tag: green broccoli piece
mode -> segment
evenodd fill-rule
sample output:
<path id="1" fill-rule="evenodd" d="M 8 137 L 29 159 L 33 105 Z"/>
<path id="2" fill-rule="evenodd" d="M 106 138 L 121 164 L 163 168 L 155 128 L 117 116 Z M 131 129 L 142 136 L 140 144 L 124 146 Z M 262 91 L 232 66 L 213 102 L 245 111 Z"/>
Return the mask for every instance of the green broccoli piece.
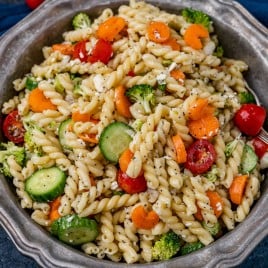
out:
<path id="1" fill-rule="evenodd" d="M 218 174 L 218 169 L 216 165 L 213 165 L 211 169 L 211 170 L 204 174 L 204 175 L 209 181 L 214 182 L 216 181 L 218 177 L 217 178 Z"/>
<path id="2" fill-rule="evenodd" d="M 169 231 L 169 232 L 162 235 L 158 241 L 156 241 L 152 248 L 152 257 L 153 259 L 158 261 L 167 260 L 171 258 L 178 253 L 179 250 L 182 245 L 182 241 L 180 237 L 175 233 L 173 231 Z"/>
<path id="3" fill-rule="evenodd" d="M 153 87 L 147 84 L 139 84 L 141 85 L 136 85 L 128 89 L 127 88 L 126 95 L 130 100 L 132 102 L 138 102 L 142 104 L 146 113 L 151 113 L 151 106 L 154 106 L 155 104 L 155 93 Z"/>
<path id="4" fill-rule="evenodd" d="M 186 8 L 182 10 L 182 15 L 187 22 L 198 24 L 201 24 L 208 29 L 210 26 L 212 22 L 211 18 L 206 14 L 203 12 L 199 10 L 195 10 L 191 8 Z"/>
<path id="5" fill-rule="evenodd" d="M 240 103 L 242 104 L 251 103 L 256 103 L 255 99 L 252 93 L 248 92 L 240 92 L 238 95 Z"/>
<path id="6" fill-rule="evenodd" d="M 37 82 L 35 77 L 31 76 L 27 76 L 25 84 L 25 86 L 27 89 L 32 90 L 38 87 L 38 82 Z"/>
<path id="7" fill-rule="evenodd" d="M 141 119 L 137 119 L 131 124 L 133 125 L 131 125 L 134 130 L 139 131 L 141 130 L 142 126 L 144 123 Z"/>
<path id="8" fill-rule="evenodd" d="M 204 245 L 199 241 L 195 242 L 189 243 L 185 243 L 182 247 L 180 251 L 181 255 L 184 255 L 189 254 L 195 251 L 204 247 Z"/>
<path id="9" fill-rule="evenodd" d="M 81 12 L 77 14 L 73 17 L 72 21 L 72 25 L 75 30 L 79 29 L 83 29 L 87 28 L 91 26 L 91 21 L 89 17 L 86 13 L 82 12 Z"/>
<path id="10" fill-rule="evenodd" d="M 215 52 L 213 54 L 214 56 L 219 57 L 219 58 L 223 56 L 224 52 L 224 50 L 222 46 L 217 46 Z"/>
<path id="11" fill-rule="evenodd" d="M 241 135 L 240 135 L 237 137 L 232 141 L 226 144 L 224 151 L 225 154 L 228 159 L 230 157 L 237 146 L 238 143 Z"/>
<path id="12" fill-rule="evenodd" d="M 7 142 L 9 143 L 1 143 L 0 146 L 0 172 L 4 174 L 5 176 L 12 177 L 10 170 L 10 167 L 8 163 L 8 158 L 9 156 L 13 156 L 15 161 L 21 166 L 24 164 L 25 156 L 25 151 L 24 147 L 21 147 L 16 145 L 12 142 Z"/>
<path id="13" fill-rule="evenodd" d="M 82 78 L 80 77 L 76 77 L 72 80 L 73 82 L 74 87 L 73 92 L 75 95 L 79 95 L 83 96 L 84 94 L 84 93 L 81 87 L 82 82 Z"/>
<path id="14" fill-rule="evenodd" d="M 34 134 L 33 132 L 34 130 L 36 131 L 43 132 L 43 131 L 40 127 L 35 124 L 31 122 L 28 122 L 28 124 L 25 124 L 26 131 L 24 135 L 24 145 L 27 152 L 31 154 L 35 154 L 39 156 L 43 156 L 43 152 L 42 147 L 33 142 L 33 138 Z"/>
<path id="15" fill-rule="evenodd" d="M 202 223 L 202 225 L 204 228 L 205 229 L 213 236 L 216 236 L 221 230 L 221 226 L 219 222 L 217 222 L 213 225 L 212 226 L 208 225 L 204 220 Z"/>

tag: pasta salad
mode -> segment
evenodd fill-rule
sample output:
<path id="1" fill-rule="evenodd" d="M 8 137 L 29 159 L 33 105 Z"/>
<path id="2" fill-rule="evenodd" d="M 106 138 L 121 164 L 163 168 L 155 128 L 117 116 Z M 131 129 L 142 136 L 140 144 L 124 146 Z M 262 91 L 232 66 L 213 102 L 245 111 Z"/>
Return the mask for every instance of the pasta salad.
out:
<path id="1" fill-rule="evenodd" d="M 245 219 L 256 199 L 260 196 L 261 170 L 267 167 L 267 145 L 256 137 L 264 122 L 266 115 L 265 109 L 255 104 L 254 98 L 248 90 L 242 73 L 249 68 L 244 61 L 224 57 L 223 49 L 214 30 L 212 19 L 201 11 L 186 7 L 177 14 L 170 13 L 145 2 L 130 0 L 129 5 L 121 5 L 116 12 L 107 7 L 96 19 L 84 12 L 77 13 L 71 20 L 72 29 L 63 33 L 63 41 L 43 48 L 44 61 L 33 66 L 31 72 L 13 82 L 14 88 L 18 94 L 3 104 L 2 113 L 6 115 L 3 124 L 3 132 L 7 140 L 1 143 L 0 154 L 0 171 L 12 180 L 22 207 L 31 211 L 31 218 L 61 241 L 80 249 L 87 254 L 117 262 L 144 263 L 167 260 L 173 257 L 188 254 L 213 242 Z M 248 117 L 245 124 L 245 113 Z"/>

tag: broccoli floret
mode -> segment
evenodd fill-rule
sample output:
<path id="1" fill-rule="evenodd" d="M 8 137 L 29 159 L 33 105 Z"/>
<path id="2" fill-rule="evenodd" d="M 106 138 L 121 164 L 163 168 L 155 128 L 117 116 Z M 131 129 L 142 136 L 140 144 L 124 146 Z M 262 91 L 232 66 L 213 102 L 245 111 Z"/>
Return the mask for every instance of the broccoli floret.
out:
<path id="1" fill-rule="evenodd" d="M 240 92 L 238 95 L 240 103 L 242 104 L 249 103 L 256 103 L 255 99 L 252 93 L 248 92 Z"/>
<path id="2" fill-rule="evenodd" d="M 181 255 L 184 255 L 189 254 L 195 251 L 204 247 L 204 246 L 200 241 L 196 241 L 198 242 L 186 243 L 184 244 L 180 251 Z"/>
<path id="3" fill-rule="evenodd" d="M 39 156 L 41 156 L 43 155 L 43 151 L 41 146 L 38 146 L 35 142 L 34 144 L 33 138 L 34 134 L 34 130 L 36 131 L 43 132 L 41 128 L 35 124 L 30 122 L 27 123 L 29 124 L 25 124 L 26 131 L 24 135 L 24 145 L 27 152 L 31 154 L 35 154 Z"/>
<path id="4" fill-rule="evenodd" d="M 221 226 L 219 222 L 217 222 L 211 226 L 207 224 L 206 225 L 206 221 L 205 223 L 203 220 L 202 225 L 204 228 L 205 229 L 213 236 L 216 236 L 221 230 Z"/>
<path id="5" fill-rule="evenodd" d="M 173 257 L 179 251 L 182 244 L 182 240 L 181 239 L 177 234 L 172 231 L 169 231 L 169 232 L 162 235 L 158 241 L 156 241 L 152 248 L 152 258 L 155 260 L 161 261 L 163 260 L 167 260 Z"/>
<path id="6" fill-rule="evenodd" d="M 204 175 L 209 181 L 214 182 L 216 181 L 218 177 L 217 178 L 218 174 L 218 169 L 216 165 L 213 165 L 211 169 L 211 170 L 204 174 Z"/>
<path id="7" fill-rule="evenodd" d="M 31 76 L 27 76 L 25 84 L 25 86 L 27 89 L 32 90 L 38 87 L 38 82 L 37 82 L 35 77 Z"/>
<path id="8" fill-rule="evenodd" d="M 84 94 L 84 93 L 81 87 L 82 82 L 82 78 L 78 77 L 76 77 L 71 81 L 73 81 L 74 89 L 73 91 L 75 95 L 79 95 L 83 96 Z"/>
<path id="9" fill-rule="evenodd" d="M 182 10 L 182 15 L 187 22 L 198 24 L 201 24 L 208 29 L 210 26 L 212 22 L 211 18 L 206 14 L 203 12 L 199 10 L 195 10 L 191 8 L 186 8 Z"/>
<path id="10" fill-rule="evenodd" d="M 227 158 L 229 158 L 232 154 L 236 147 L 239 141 L 241 135 L 237 135 L 239 136 L 237 137 L 232 141 L 226 144 L 224 152 Z"/>
<path id="11" fill-rule="evenodd" d="M 4 174 L 5 176 L 12 177 L 10 170 L 10 168 L 8 162 L 8 158 L 9 156 L 13 156 L 15 161 L 20 165 L 22 166 L 24 164 L 25 156 L 25 151 L 24 147 L 21 147 L 16 145 L 12 142 L 7 142 L 9 143 L 1 143 L 0 146 L 0 172 Z"/>
<path id="12" fill-rule="evenodd" d="M 153 87 L 147 84 L 139 84 L 141 85 L 136 85 L 130 88 L 126 91 L 126 95 L 130 100 L 132 102 L 138 102 L 142 104 L 146 113 L 151 113 L 151 106 L 154 106 L 155 104 L 155 93 Z"/>
<path id="13" fill-rule="evenodd" d="M 82 29 L 87 28 L 91 26 L 91 21 L 89 17 L 86 13 L 81 12 L 77 14 L 73 17 L 72 21 L 72 25 L 75 30 L 78 29 Z"/>
<path id="14" fill-rule="evenodd" d="M 221 46 L 217 46 L 214 53 L 212 54 L 217 57 L 222 57 L 224 53 L 223 47 Z"/>

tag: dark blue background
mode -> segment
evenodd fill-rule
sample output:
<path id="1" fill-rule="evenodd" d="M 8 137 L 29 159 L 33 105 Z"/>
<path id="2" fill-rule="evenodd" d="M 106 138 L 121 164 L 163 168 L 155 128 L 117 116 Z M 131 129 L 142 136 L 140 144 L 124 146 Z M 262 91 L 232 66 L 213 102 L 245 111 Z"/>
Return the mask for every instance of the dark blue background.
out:
<path id="1" fill-rule="evenodd" d="M 35 261 L 19 253 L 11 240 L 0 225 L 0 268 L 14 268 L 12 267 L 21 268 L 37 268 L 38 266 Z M 4 0 L 0 0 L 0 35 L 4 34 L 3 33 L 28 14 L 32 11 L 25 5 L 23 0 Z M 255 267 L 260 268 L 264 268 L 268 267 L 268 236 L 257 246 L 249 256 L 242 264 L 237 267 L 242 268 L 250 268 Z M 239 2 L 253 15 L 263 24 L 268 28 L 268 0 L 241 0 L 237 2 Z M 14 4 L 10 4 L 11 1 Z M 66 266 L 68 268 L 67 263 Z"/>

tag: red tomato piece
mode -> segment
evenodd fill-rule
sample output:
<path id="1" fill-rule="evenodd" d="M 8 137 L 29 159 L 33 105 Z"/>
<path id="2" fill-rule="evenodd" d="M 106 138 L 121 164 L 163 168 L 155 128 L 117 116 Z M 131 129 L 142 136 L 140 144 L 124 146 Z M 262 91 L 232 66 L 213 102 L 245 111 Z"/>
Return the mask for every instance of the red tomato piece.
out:
<path id="1" fill-rule="evenodd" d="M 88 60 L 90 63 L 94 63 L 98 61 L 103 62 L 101 63 L 107 64 L 112 56 L 113 55 L 113 51 L 111 43 L 102 39 L 99 39 L 96 43 L 91 52 L 88 58 Z"/>
<path id="2" fill-rule="evenodd" d="M 201 174 L 209 170 L 212 165 L 216 159 L 216 152 L 213 145 L 207 140 L 201 139 L 200 139 L 191 144 L 187 150 L 187 160 L 185 164 L 185 168 L 189 169 L 193 174 Z"/>
<path id="3" fill-rule="evenodd" d="M 81 62 L 87 62 L 88 58 L 88 53 L 86 49 L 86 45 L 87 41 L 85 40 L 83 41 L 81 41 L 75 44 L 73 54 L 73 58 L 76 59 L 80 59 Z"/>
<path id="4" fill-rule="evenodd" d="M 3 130 L 4 134 L 8 139 L 9 140 L 17 144 L 24 142 L 24 136 L 25 130 L 23 126 L 23 124 L 17 110 L 14 110 L 5 117 L 3 124 Z"/>
<path id="5" fill-rule="evenodd" d="M 266 117 L 266 111 L 264 107 L 255 104 L 249 103 L 251 104 L 243 104 L 239 110 L 236 113 L 234 117 L 234 122 L 235 124 L 240 130 L 243 133 L 250 136 L 256 136 L 260 131 L 262 127 Z"/>
<path id="6" fill-rule="evenodd" d="M 119 187 L 127 193 L 130 194 L 138 193 L 143 192 L 147 190 L 147 184 L 143 174 L 138 176 L 137 178 L 133 178 L 129 177 L 126 173 L 123 173 L 120 169 L 117 174 L 117 179 Z"/>
<path id="7" fill-rule="evenodd" d="M 254 147 L 255 152 L 259 158 L 263 158 L 262 157 L 268 150 L 268 144 L 267 144 L 257 137 L 255 137 L 252 141 L 252 143 Z"/>
<path id="8" fill-rule="evenodd" d="M 25 2 L 29 8 L 34 9 L 38 7 L 43 1 L 44 3 L 44 0 L 25 0 Z"/>

